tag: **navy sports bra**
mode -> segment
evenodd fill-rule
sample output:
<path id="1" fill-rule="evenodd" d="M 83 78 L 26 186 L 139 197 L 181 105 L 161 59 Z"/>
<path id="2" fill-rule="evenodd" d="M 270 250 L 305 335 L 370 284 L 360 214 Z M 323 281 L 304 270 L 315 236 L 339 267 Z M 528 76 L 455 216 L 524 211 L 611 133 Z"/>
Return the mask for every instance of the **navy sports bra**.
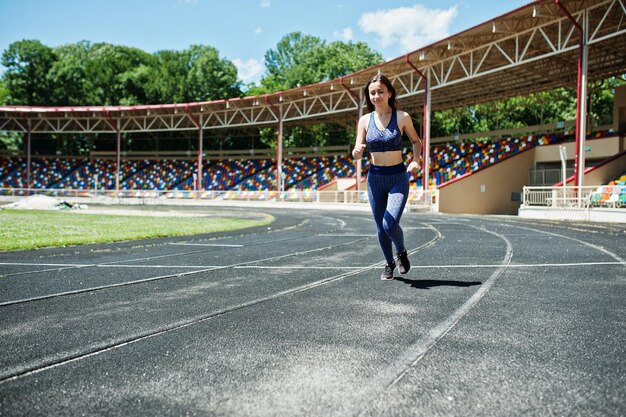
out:
<path id="1" fill-rule="evenodd" d="M 402 134 L 397 123 L 397 112 L 394 108 L 391 118 L 387 127 L 382 131 L 376 126 L 374 118 L 374 112 L 370 113 L 370 120 L 367 128 L 366 137 L 366 142 L 370 152 L 380 152 L 402 150 Z"/>

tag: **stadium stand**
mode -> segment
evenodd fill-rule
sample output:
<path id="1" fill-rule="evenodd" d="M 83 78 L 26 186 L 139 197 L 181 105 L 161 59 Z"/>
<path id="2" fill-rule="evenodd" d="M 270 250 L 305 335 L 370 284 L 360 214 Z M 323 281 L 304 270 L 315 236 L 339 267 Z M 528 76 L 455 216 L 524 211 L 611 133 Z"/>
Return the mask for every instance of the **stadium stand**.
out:
<path id="1" fill-rule="evenodd" d="M 572 140 L 573 132 L 558 132 L 548 134 L 523 136 L 518 138 L 502 138 L 497 140 L 443 144 L 431 146 L 431 162 L 430 187 L 435 187 L 466 174 L 486 167 L 530 148 Z M 31 189 L 66 189 L 85 190 L 93 188 L 115 190 L 115 161 L 103 159 L 84 159 L 32 158 L 31 163 Z M 178 159 L 167 159 L 121 160 L 120 190 L 175 190 L 192 191 L 194 184 L 195 160 Z M 221 191 L 251 191 L 276 189 L 276 161 L 272 159 L 223 159 L 206 161 L 203 170 L 203 189 Z M 314 190 L 340 177 L 355 177 L 354 160 L 345 155 L 284 158 L 282 167 L 284 178 L 285 190 L 306 191 Z M 5 157 L 0 159 L 0 188 L 27 188 L 26 158 Z M 600 131 L 587 134 L 588 138 L 597 138 L 611 136 L 613 131 Z M 623 202 L 621 194 L 616 202 L 599 196 L 598 204 Z M 413 187 L 422 187 L 422 178 L 420 172 Z M 363 176 L 367 173 L 368 162 L 366 158 L 363 165 Z M 411 152 L 405 149 L 405 160 L 412 158 Z M 598 195 L 605 196 L 607 192 L 603 191 Z"/>
<path id="2" fill-rule="evenodd" d="M 620 177 L 608 182 L 607 184 L 599 186 L 590 196 L 589 204 L 593 207 L 597 207 L 618 208 L 626 206 L 626 171 Z"/>

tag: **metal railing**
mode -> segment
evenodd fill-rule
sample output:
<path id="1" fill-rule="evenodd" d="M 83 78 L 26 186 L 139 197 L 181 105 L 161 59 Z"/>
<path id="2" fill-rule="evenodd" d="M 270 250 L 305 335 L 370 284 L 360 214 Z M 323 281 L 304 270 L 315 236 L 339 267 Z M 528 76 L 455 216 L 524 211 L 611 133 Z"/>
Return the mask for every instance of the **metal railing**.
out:
<path id="1" fill-rule="evenodd" d="M 198 191 L 184 190 L 122 190 L 121 191 L 97 189 L 43 189 L 6 188 L 0 188 L 0 196 L 11 197 L 26 197 L 38 194 L 52 197 L 108 201 L 113 203 L 128 199 L 135 200 L 135 203 L 156 204 L 160 201 L 175 200 L 182 202 L 191 202 L 200 200 L 245 201 L 312 203 L 357 204 L 369 205 L 367 191 L 356 191 L 352 190 L 338 191 L 306 191 L 290 190 L 286 191 L 266 190 L 247 191 L 235 190 L 202 190 Z M 411 211 L 437 211 L 438 205 L 436 190 L 425 191 L 411 188 L 406 208 Z"/>
<path id="2" fill-rule="evenodd" d="M 571 209 L 587 209 L 596 207 L 611 208 L 619 208 L 626 207 L 626 191 L 624 186 L 615 186 L 603 185 L 601 186 L 594 186 L 576 187 L 572 186 L 540 187 L 525 186 L 523 189 L 523 200 L 522 207 L 535 207 L 539 206 L 556 210 Z"/>

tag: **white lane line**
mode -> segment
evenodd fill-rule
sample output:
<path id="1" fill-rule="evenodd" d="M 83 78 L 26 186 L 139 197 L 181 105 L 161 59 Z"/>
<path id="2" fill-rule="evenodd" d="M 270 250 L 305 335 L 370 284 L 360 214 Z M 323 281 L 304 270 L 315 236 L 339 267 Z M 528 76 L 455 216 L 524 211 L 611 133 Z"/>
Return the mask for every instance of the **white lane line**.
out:
<path id="1" fill-rule="evenodd" d="M 149 269 L 153 268 L 158 269 L 177 269 L 181 268 L 184 269 L 188 269 L 221 268 L 224 266 L 222 265 L 133 265 L 104 264 L 100 265 L 93 265 L 99 268 L 125 268 L 134 269 L 132 268 L 141 269 Z"/>
<path id="2" fill-rule="evenodd" d="M 248 307 L 278 298 L 284 296 L 298 293 L 350 277 L 358 275 L 359 273 L 368 271 L 376 267 L 382 266 L 382 262 L 369 265 L 353 271 L 346 272 L 296 287 L 274 293 L 262 298 L 257 299 L 237 305 L 228 307 L 208 314 L 193 318 L 189 321 L 185 321 L 173 324 L 166 328 L 125 340 L 117 343 L 115 342 L 107 346 L 97 347 L 93 351 L 66 358 L 60 358 L 57 362 L 40 365 L 6 377 L 0 380 L 0 384 L 20 378 L 38 373 L 70 363 L 74 362 L 138 342 L 150 338 L 174 331 L 199 323 Z M 415 251 L 432 246 L 442 237 L 437 231 L 437 237 L 415 249 Z M 313 249 L 307 252 L 316 251 L 320 249 Z M 283 255 L 275 258 L 281 258 L 288 255 Z M 0 302 L 0 306 L 4 305 Z"/>
<path id="3" fill-rule="evenodd" d="M 0 262 L 0 265 L 13 266 L 42 266 L 65 267 L 82 267 L 93 266 L 93 264 L 74 264 L 52 263 L 37 263 L 15 262 Z M 34 272 L 39 272 L 38 270 Z"/>
<path id="4" fill-rule="evenodd" d="M 139 284 L 164 279 L 174 278 L 193 275 L 215 270 L 220 270 L 267 261 L 272 261 L 289 257 L 294 256 L 304 255 L 308 253 L 320 252 L 343 246 L 347 246 L 361 241 L 365 239 L 357 239 L 357 240 L 345 242 L 338 244 L 311 249 L 299 252 L 293 252 L 266 258 L 229 265 L 198 269 L 186 272 L 177 272 L 177 273 L 129 281 L 113 284 L 94 287 L 90 287 L 64 292 L 54 293 L 45 295 L 22 299 L 3 302 L 0 302 L 0 307 L 5 306 L 59 297 L 63 296 L 79 294 L 112 288 Z M 353 270 L 352 272 L 344 272 L 343 275 L 350 274 L 356 274 Z M 114 264 L 106 264 L 107 267 Z"/>
<path id="5" fill-rule="evenodd" d="M 423 357 L 430 349 L 454 327 L 483 297 L 490 289 L 496 281 L 510 265 L 513 255 L 513 247 L 511 242 L 502 234 L 483 229 L 481 231 L 491 234 L 503 240 L 506 245 L 506 252 L 502 260 L 502 262 L 492 274 L 468 300 L 455 311 L 445 320 L 441 322 L 429 332 L 428 336 L 418 341 L 407 349 L 404 349 L 404 353 L 396 363 L 396 367 L 389 369 L 391 374 L 397 371 L 398 367 L 404 367 L 387 387 L 388 388 L 394 385 L 402 379 Z"/>
<path id="6" fill-rule="evenodd" d="M 0 265 L 15 266 L 51 266 L 74 267 L 122 268 L 139 269 L 162 268 L 175 269 L 179 268 L 186 269 L 223 268 L 225 265 L 134 265 L 112 264 L 50 264 L 28 263 L 8 263 L 0 262 Z M 510 268 L 532 268 L 555 267 L 587 266 L 620 265 L 624 263 L 619 261 L 613 262 L 608 261 L 606 262 L 589 262 L 567 263 L 516 264 L 511 264 L 507 266 Z M 354 270 L 363 268 L 363 266 L 330 266 L 326 267 L 318 266 L 274 266 L 252 265 L 244 265 L 240 266 L 230 266 L 234 269 L 279 269 L 283 270 L 296 269 L 317 269 L 321 270 L 326 269 L 345 269 Z M 501 264 L 482 264 L 428 265 L 416 265 L 412 264 L 411 269 L 439 269 L 472 268 L 476 269 L 485 268 L 500 268 Z"/>
<path id="7" fill-rule="evenodd" d="M 331 266 L 327 267 L 319 266 L 263 266 L 248 265 L 244 266 L 237 266 L 233 269 L 267 269 L 290 270 L 292 269 L 297 270 L 305 269 L 308 270 L 335 270 L 339 269 L 354 270 L 358 270 L 363 268 L 363 266 Z"/>
<path id="8" fill-rule="evenodd" d="M 584 241 L 565 235 L 544 231 L 537 229 L 522 226 L 514 225 L 509 226 L 523 229 L 545 234 L 564 238 L 569 239 L 587 246 L 592 248 L 605 254 L 617 260 L 619 264 L 626 266 L 626 260 L 625 260 L 616 254 L 600 246 Z"/>
<path id="9" fill-rule="evenodd" d="M 505 236 L 485 229 L 479 229 L 480 231 L 491 234 L 503 240 L 506 245 L 506 251 L 501 264 L 470 298 L 445 319 L 440 322 L 425 335 L 413 344 L 402 349 L 402 354 L 385 369 L 380 372 L 363 387 L 358 398 L 358 413 L 351 412 L 360 416 L 366 413 L 375 399 L 379 397 L 382 392 L 387 390 L 402 380 L 441 339 L 453 329 L 456 325 L 483 297 L 509 266 L 514 253 L 512 244 Z M 470 225 L 470 227 L 479 228 Z"/>
<path id="10" fill-rule="evenodd" d="M 242 247 L 245 245 L 237 244 L 206 244 L 194 243 L 178 242 L 176 243 L 170 243 L 171 245 L 182 246 L 192 246 L 211 247 Z"/>
<path id="11" fill-rule="evenodd" d="M 377 235 L 373 234 L 318 234 L 315 236 L 326 237 L 374 237 Z"/>

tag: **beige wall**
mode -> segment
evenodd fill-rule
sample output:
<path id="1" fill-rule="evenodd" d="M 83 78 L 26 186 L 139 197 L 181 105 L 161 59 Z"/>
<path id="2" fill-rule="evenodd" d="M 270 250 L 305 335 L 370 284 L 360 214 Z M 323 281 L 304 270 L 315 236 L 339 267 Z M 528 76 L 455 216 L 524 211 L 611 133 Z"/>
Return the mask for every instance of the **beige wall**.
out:
<path id="1" fill-rule="evenodd" d="M 610 162 L 591 170 L 585 174 L 583 181 L 583 186 L 596 186 L 606 184 L 610 181 L 619 178 L 622 174 L 626 172 L 626 153 Z M 569 181 L 567 185 L 574 185 L 573 181 Z"/>
<path id="2" fill-rule="evenodd" d="M 623 144 L 626 138 L 621 138 L 617 137 L 585 140 L 585 145 L 591 148 L 585 155 L 585 159 L 607 159 L 619 153 L 623 150 Z M 559 149 L 561 144 L 556 145 L 548 145 L 536 147 L 535 163 L 550 162 L 560 162 L 560 154 Z M 565 144 L 567 152 L 568 161 L 573 161 L 575 157 L 575 142 L 569 142 Z"/>
<path id="3" fill-rule="evenodd" d="M 528 185 L 529 170 L 539 161 L 560 161 L 559 150 L 559 145 L 548 145 L 534 148 L 470 175 L 464 178 L 439 188 L 439 211 L 443 213 L 488 214 L 517 214 L 521 202 L 511 202 L 511 196 L 513 192 L 522 192 L 523 186 Z M 608 163 L 596 168 L 585 174 L 583 186 L 595 186 L 605 184 L 626 172 L 626 153 Z M 592 157 L 606 159 L 618 154 L 617 149 L 623 149 L 626 142 L 626 138 L 614 138 L 590 140 L 591 151 L 586 153 L 586 158 Z M 572 159 L 574 155 L 574 143 L 568 143 L 568 159 Z M 574 185 L 572 180 L 568 185 Z"/>
<path id="4" fill-rule="evenodd" d="M 511 202 L 512 192 L 522 192 L 523 186 L 528 184 L 529 171 L 533 165 L 536 149 L 533 148 L 511 158 L 505 160 L 452 183 L 439 188 L 439 211 L 443 213 L 492 214 L 517 214 L 521 202 Z"/>

